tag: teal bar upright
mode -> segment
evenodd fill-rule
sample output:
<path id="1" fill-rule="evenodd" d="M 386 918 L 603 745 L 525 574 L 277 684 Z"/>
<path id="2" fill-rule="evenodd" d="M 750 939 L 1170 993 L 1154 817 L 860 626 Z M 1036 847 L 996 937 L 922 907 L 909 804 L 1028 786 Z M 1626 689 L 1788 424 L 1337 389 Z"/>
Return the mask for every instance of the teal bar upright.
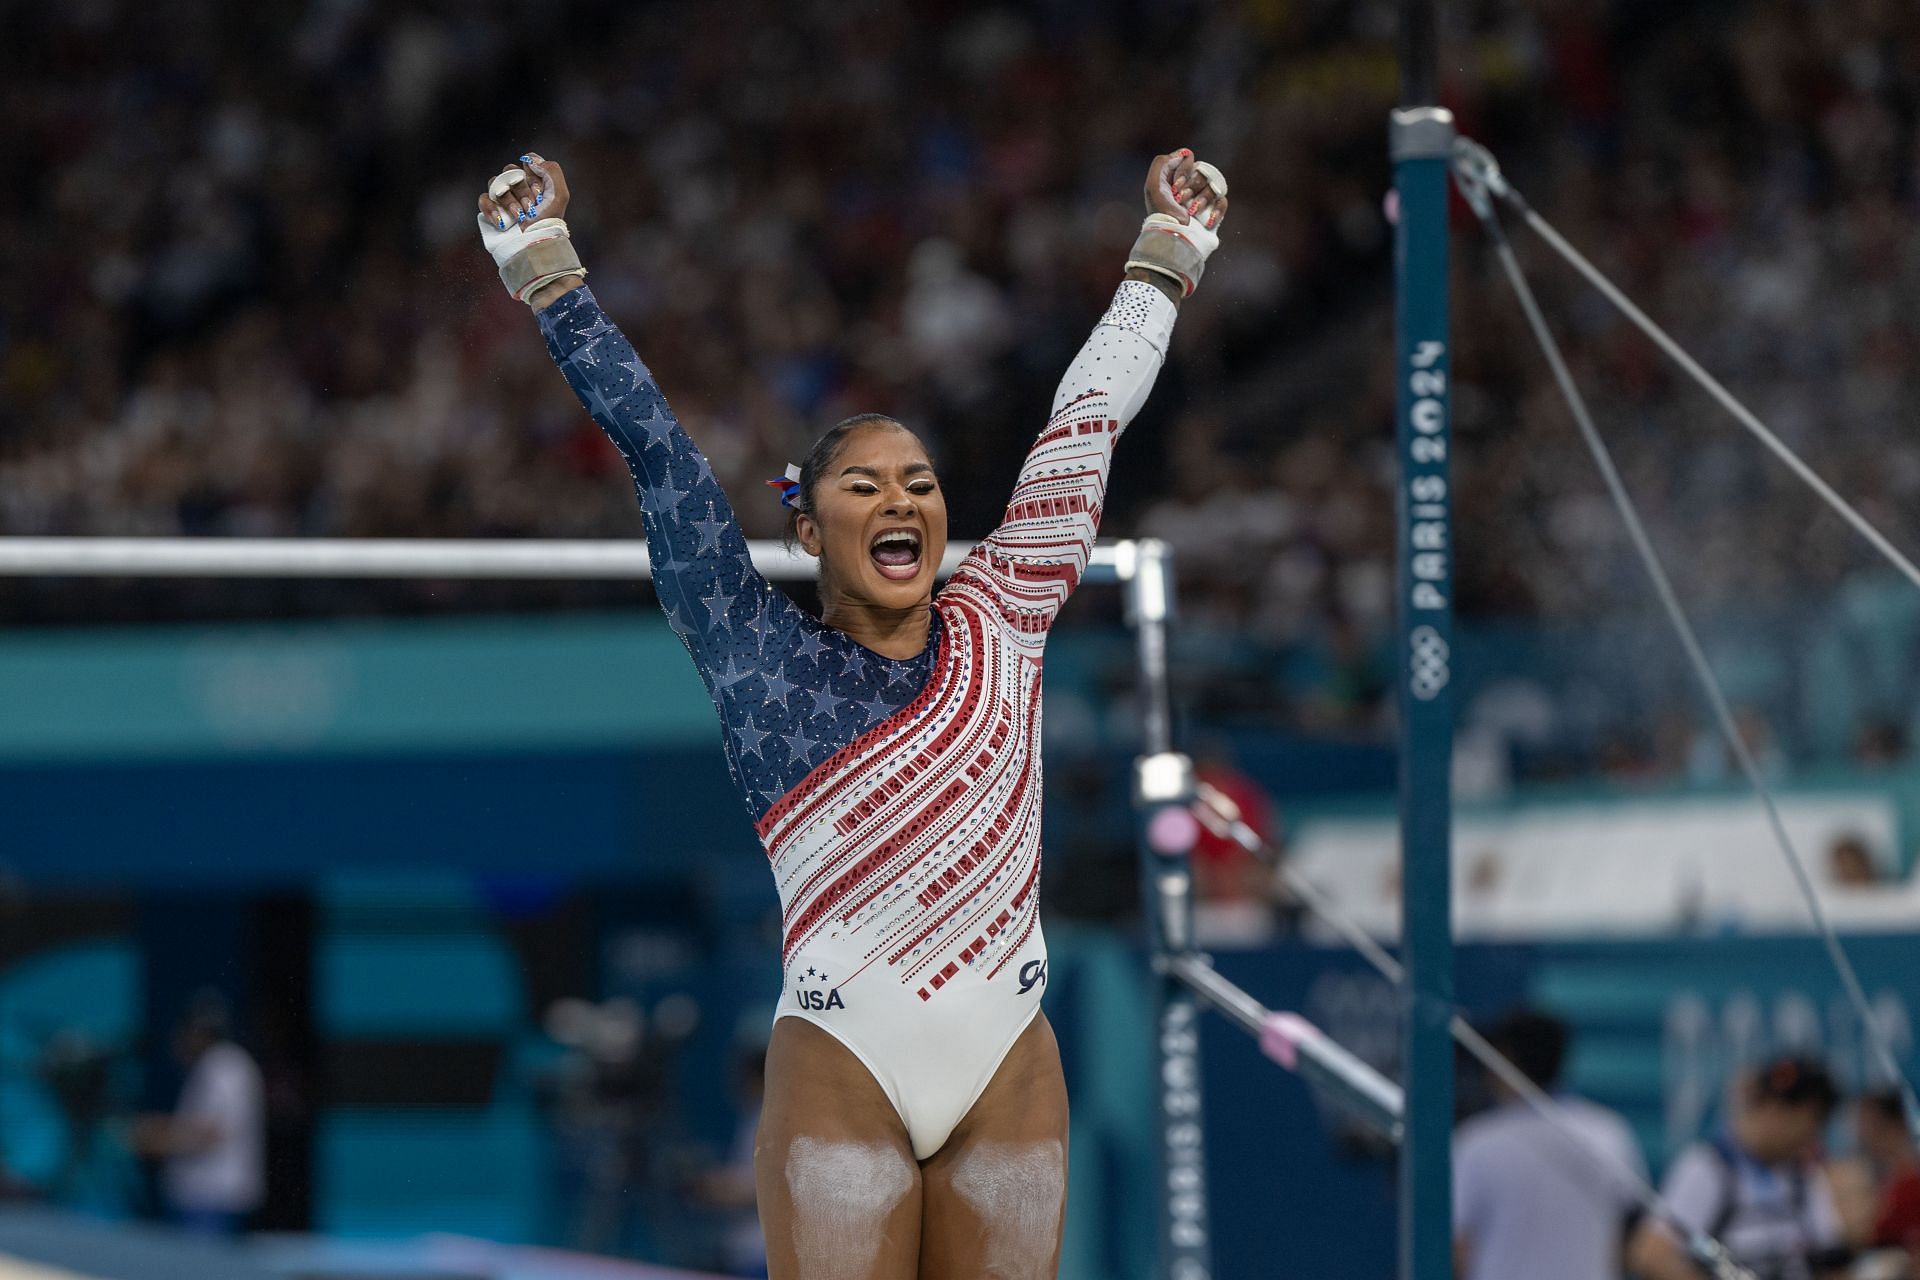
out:
<path id="1" fill-rule="evenodd" d="M 1397 435 L 1401 466 L 1397 497 L 1401 828 L 1405 1027 L 1403 1060 L 1406 1115 L 1400 1177 L 1400 1280 L 1449 1280 L 1452 1274 L 1450 1156 L 1454 1074 L 1450 1019 L 1453 1006 L 1453 965 L 1450 914 L 1450 785 L 1453 721 L 1449 696 L 1453 589 L 1452 563 L 1448 205 L 1450 152 L 1456 131 L 1449 111 L 1417 105 L 1393 112 L 1390 134 L 1398 204 L 1396 239 L 1398 372 Z"/>

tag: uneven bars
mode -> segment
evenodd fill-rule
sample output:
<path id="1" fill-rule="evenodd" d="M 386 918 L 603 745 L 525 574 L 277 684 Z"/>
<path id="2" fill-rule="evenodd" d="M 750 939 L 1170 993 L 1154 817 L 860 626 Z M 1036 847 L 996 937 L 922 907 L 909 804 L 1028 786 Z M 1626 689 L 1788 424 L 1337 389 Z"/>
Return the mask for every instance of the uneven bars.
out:
<path id="1" fill-rule="evenodd" d="M 1452 637 L 1454 528 L 1451 475 L 1448 170 L 1456 131 L 1452 114 L 1439 104 L 1438 0 L 1401 0 L 1401 102 L 1390 115 L 1388 136 L 1397 212 L 1395 223 L 1396 435 L 1399 462 L 1396 501 L 1400 822 L 1404 854 L 1401 893 L 1405 968 L 1403 1053 L 1406 1114 L 1399 1169 L 1398 1280 L 1451 1280 L 1453 1273 L 1450 1142 L 1453 1119 L 1453 1047 L 1444 1012 L 1452 1008 L 1450 789 L 1453 718 L 1449 691 Z"/>
<path id="2" fill-rule="evenodd" d="M 0 576 L 396 578 L 552 579 L 651 579 L 652 572 L 645 541 L 633 540 L 244 539 L 235 538 L 41 537 L 0 536 Z M 794 580 L 815 577 L 817 561 L 776 541 L 749 541 L 754 567 L 769 579 Z M 1134 544 L 1124 540 L 1096 543 L 1084 581 L 1124 582 L 1137 561 L 1127 549 Z M 941 564 L 940 575 L 949 577 L 974 544 L 950 544 Z"/>
<path id="3" fill-rule="evenodd" d="M 1403 1090 L 1329 1037 L 1310 1021 L 1295 1013 L 1271 1010 L 1216 972 L 1205 958 L 1196 954 L 1169 957 L 1163 962 L 1166 971 L 1205 1002 L 1254 1037 L 1268 1058 L 1329 1091 L 1380 1135 L 1397 1144 L 1402 1139 L 1405 1108 Z"/>

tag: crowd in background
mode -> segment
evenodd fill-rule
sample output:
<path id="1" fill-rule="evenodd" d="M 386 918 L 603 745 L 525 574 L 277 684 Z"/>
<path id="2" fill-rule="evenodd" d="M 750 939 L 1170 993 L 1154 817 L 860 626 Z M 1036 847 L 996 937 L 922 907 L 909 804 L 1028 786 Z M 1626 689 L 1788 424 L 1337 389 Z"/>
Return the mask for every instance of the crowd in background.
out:
<path id="1" fill-rule="evenodd" d="M 1275 713 L 1310 730 L 1368 733 L 1388 714 L 1394 469 L 1384 114 L 1396 91 L 1390 0 L 1189 0 L 1177 4 L 735 1 L 534 5 L 276 0 L 240 12 L 86 0 L 0 14 L 13 65 L 9 150 L 37 197 L 0 296 L 0 534 L 627 537 L 639 531 L 623 465 L 556 378 L 528 317 L 501 290 L 474 234 L 474 196 L 487 175 L 530 146 L 566 163 L 576 194 L 569 216 L 600 298 L 627 329 L 735 496 L 750 536 L 776 535 L 780 512 L 763 487 L 821 426 L 855 410 L 898 414 L 934 445 L 958 537 L 990 528 L 1059 374 L 1107 298 L 1140 215 L 1133 197 L 1148 155 L 1187 142 L 1231 175 L 1235 213 L 1204 287 L 1184 311 L 1167 373 L 1120 455 L 1105 531 L 1168 536 L 1181 554 L 1185 633 L 1221 670 L 1287 671 Z M 1920 9 L 1893 0 L 1485 1 L 1450 6 L 1444 96 L 1538 206 L 1906 548 L 1920 547 L 1920 447 L 1906 408 L 1919 378 Z M 1569 273 L 1521 242 L 1569 356 L 1685 596 L 1711 610 L 1824 600 L 1870 553 Z M 1466 614 L 1566 625 L 1646 605 L 1636 565 L 1521 320 L 1463 218 L 1455 283 L 1459 597 Z M 159 584 L 142 589 L 0 584 L 7 621 L 605 601 L 616 588 L 395 584 Z"/>

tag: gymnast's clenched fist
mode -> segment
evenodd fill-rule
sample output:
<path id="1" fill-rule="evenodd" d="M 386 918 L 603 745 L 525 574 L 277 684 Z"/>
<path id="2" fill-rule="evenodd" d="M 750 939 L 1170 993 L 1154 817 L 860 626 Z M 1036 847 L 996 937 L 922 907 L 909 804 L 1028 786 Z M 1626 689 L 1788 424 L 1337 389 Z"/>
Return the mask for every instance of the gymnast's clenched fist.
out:
<path id="1" fill-rule="evenodd" d="M 583 281 L 586 272 L 572 246 L 568 229 L 562 218 L 571 198 L 563 167 L 532 152 L 522 155 L 518 164 L 504 166 L 478 198 L 478 221 L 483 243 L 499 268 L 503 283 L 515 298 L 540 309 Z"/>
<path id="2" fill-rule="evenodd" d="M 1228 209 L 1227 183 L 1217 166 L 1196 159 L 1188 148 L 1153 157 L 1143 191 L 1148 214 L 1138 240 L 1126 264 L 1127 277 L 1156 284 L 1177 301 L 1194 293 L 1207 260 L 1219 244 L 1217 231 Z"/>

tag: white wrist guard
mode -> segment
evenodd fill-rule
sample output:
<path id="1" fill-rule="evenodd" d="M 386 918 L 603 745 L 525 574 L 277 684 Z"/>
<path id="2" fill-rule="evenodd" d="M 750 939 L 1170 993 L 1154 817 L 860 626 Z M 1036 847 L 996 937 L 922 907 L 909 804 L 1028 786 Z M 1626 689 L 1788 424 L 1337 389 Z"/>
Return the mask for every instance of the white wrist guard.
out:
<path id="1" fill-rule="evenodd" d="M 501 278 L 509 292 L 516 300 L 527 302 L 534 292 L 545 285 L 568 276 L 585 276 L 565 222 L 557 218 L 546 218 L 525 227 L 511 226 L 504 232 L 482 214 L 477 219 L 484 245 L 498 266 Z"/>
<path id="2" fill-rule="evenodd" d="M 1127 268 L 1140 268 L 1169 277 L 1180 284 L 1183 296 L 1191 296 L 1200 280 L 1208 258 L 1219 245 L 1218 235 L 1196 218 L 1184 224 L 1168 214 L 1154 213 L 1145 218 L 1140 234 L 1125 264 Z"/>

